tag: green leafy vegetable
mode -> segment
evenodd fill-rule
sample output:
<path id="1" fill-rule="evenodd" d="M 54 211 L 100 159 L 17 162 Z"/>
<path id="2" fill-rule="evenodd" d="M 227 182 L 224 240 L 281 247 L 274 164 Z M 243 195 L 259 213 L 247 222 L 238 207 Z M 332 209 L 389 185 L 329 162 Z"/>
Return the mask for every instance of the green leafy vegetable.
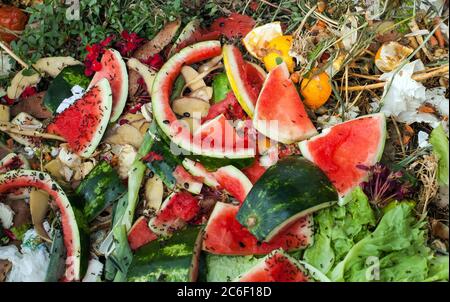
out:
<path id="1" fill-rule="evenodd" d="M 438 172 L 438 181 L 442 184 L 449 185 L 449 141 L 447 136 L 444 130 L 442 125 L 440 125 L 432 131 L 430 136 L 430 140 L 429 140 L 433 147 L 433 152 L 437 157 L 439 161 Z"/>

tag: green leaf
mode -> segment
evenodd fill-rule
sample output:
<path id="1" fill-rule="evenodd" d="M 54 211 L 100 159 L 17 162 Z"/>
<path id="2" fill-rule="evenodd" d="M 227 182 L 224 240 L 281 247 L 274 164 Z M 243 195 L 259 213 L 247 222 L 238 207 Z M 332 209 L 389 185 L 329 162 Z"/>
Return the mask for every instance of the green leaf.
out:
<path id="1" fill-rule="evenodd" d="M 439 162 L 438 167 L 438 179 L 439 183 L 445 185 L 449 185 L 449 141 L 447 136 L 444 130 L 442 125 L 440 125 L 432 131 L 430 137 L 430 142 L 433 148 L 433 152 L 437 157 Z"/>

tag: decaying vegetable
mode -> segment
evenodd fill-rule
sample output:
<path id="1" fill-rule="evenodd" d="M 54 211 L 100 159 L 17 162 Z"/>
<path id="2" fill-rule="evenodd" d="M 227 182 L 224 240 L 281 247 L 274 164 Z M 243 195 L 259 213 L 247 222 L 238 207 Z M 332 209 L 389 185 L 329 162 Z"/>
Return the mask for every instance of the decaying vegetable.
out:
<path id="1" fill-rule="evenodd" d="M 25 90 L 28 87 L 37 85 L 41 79 L 41 75 L 36 72 L 24 69 L 15 75 L 11 82 L 10 86 L 7 89 L 7 96 L 11 99 L 15 99 L 19 97 Z"/>
<path id="2" fill-rule="evenodd" d="M 4 105 L 0 105 L 0 122 L 9 122 L 10 120 L 10 107 Z"/>
<path id="3" fill-rule="evenodd" d="M 206 86 L 206 85 L 203 79 L 196 80 L 194 79 L 198 78 L 199 74 L 195 69 L 189 66 L 183 66 L 181 69 L 181 73 L 184 78 L 186 83 L 187 83 L 186 86 L 193 91 L 194 91 L 201 88 Z"/>
<path id="4" fill-rule="evenodd" d="M 26 112 L 34 117 L 38 119 L 46 119 L 52 117 L 52 113 L 45 107 L 43 103 L 44 97 L 47 92 L 44 91 L 22 99 L 11 107 L 11 115 L 14 116 L 22 112 Z"/>
<path id="5" fill-rule="evenodd" d="M 146 208 L 156 211 L 158 211 L 161 205 L 163 200 L 164 188 L 162 180 L 156 175 L 154 175 L 146 181 L 145 188 L 145 192 Z"/>
<path id="6" fill-rule="evenodd" d="M 213 88 L 211 87 L 206 86 L 191 92 L 189 95 L 191 97 L 200 99 L 206 101 L 204 102 L 208 102 L 212 99 L 213 93 Z"/>
<path id="7" fill-rule="evenodd" d="M 70 66 L 79 65 L 83 63 L 71 57 L 48 57 L 46 58 L 41 58 L 32 66 L 37 70 L 42 73 L 46 74 L 53 78 L 55 78 L 65 67 Z"/>
<path id="8" fill-rule="evenodd" d="M 42 239 L 48 242 L 52 242 L 48 234 L 45 230 L 43 226 L 43 221 L 44 223 L 49 207 L 49 194 L 42 190 L 32 189 L 30 196 L 30 207 L 32 222 L 37 233 Z"/>
<path id="9" fill-rule="evenodd" d="M 198 118 L 196 119 L 202 118 L 207 116 L 210 107 L 209 103 L 206 102 L 201 99 L 189 97 L 185 97 L 174 100 L 172 104 L 173 111 L 180 116 Z"/>
<path id="10" fill-rule="evenodd" d="M 143 78 L 147 88 L 148 94 L 151 95 L 152 93 L 152 89 L 154 80 L 156 76 L 156 72 L 149 68 L 149 67 L 142 63 L 138 60 L 134 58 L 130 58 L 132 59 L 128 60 L 127 65 L 130 69 L 135 71 L 136 72 Z"/>
<path id="11" fill-rule="evenodd" d="M 20 128 L 30 130 L 37 130 L 42 128 L 43 124 L 32 116 L 27 113 L 23 112 L 21 112 L 10 122 L 15 125 L 20 126 Z M 25 146 L 32 147 L 36 145 L 37 141 L 34 137 L 26 136 L 15 134 L 10 134 L 11 138 L 13 138 L 16 142 Z"/>
<path id="12" fill-rule="evenodd" d="M 220 55 L 213 58 L 208 61 L 200 66 L 198 70 L 199 73 L 207 72 L 208 71 L 214 67 L 221 62 L 221 61 L 223 57 L 224 56 Z"/>
<path id="13" fill-rule="evenodd" d="M 58 159 L 62 162 L 61 163 L 70 168 L 75 168 L 80 166 L 81 164 L 81 157 L 74 153 L 70 151 L 70 150 L 67 144 L 61 144 L 60 147 L 60 151 L 58 155 Z"/>
<path id="14" fill-rule="evenodd" d="M 105 142 L 113 144 L 122 145 L 127 145 L 125 144 L 131 145 L 137 149 L 142 143 L 143 139 L 143 135 L 139 130 L 132 126 L 128 124 L 123 124 L 115 129 L 112 134 L 105 138 Z"/>
<path id="15" fill-rule="evenodd" d="M 136 157 L 137 153 L 136 149 L 133 146 L 129 145 L 124 145 L 121 150 L 118 157 L 118 173 L 120 178 L 122 179 L 126 179 L 133 163 Z"/>

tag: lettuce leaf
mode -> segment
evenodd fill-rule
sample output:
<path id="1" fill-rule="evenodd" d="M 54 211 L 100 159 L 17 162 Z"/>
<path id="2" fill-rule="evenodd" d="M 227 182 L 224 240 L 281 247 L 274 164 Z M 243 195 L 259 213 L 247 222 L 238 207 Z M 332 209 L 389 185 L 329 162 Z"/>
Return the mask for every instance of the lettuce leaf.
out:
<path id="1" fill-rule="evenodd" d="M 449 185 L 449 141 L 447 136 L 444 130 L 442 125 L 440 125 L 432 131 L 430 137 L 430 142 L 433 148 L 433 152 L 437 157 L 439 162 L 438 169 L 438 180 L 440 184 Z"/>
<path id="2" fill-rule="evenodd" d="M 319 212 L 314 219 L 317 230 L 315 237 L 315 243 L 304 252 L 304 260 L 319 269 L 333 281 L 352 281 L 356 282 L 373 281 L 433 281 L 448 280 L 448 256 L 440 256 L 436 257 L 426 243 L 426 230 L 424 221 L 417 221 L 414 214 L 414 203 L 408 202 L 396 202 L 388 207 L 375 228 L 375 216 L 364 193 L 358 188 L 352 193 L 351 200 L 345 207 L 335 206 Z"/>
<path id="3" fill-rule="evenodd" d="M 305 251 L 304 258 L 306 262 L 319 269 L 324 273 L 327 274 L 336 262 L 340 261 L 355 244 L 355 243 L 368 234 L 368 228 L 375 225 L 375 217 L 366 196 L 359 187 L 352 192 L 349 203 L 345 206 L 336 206 L 320 211 L 315 218 L 315 225 L 318 226 L 314 240 L 315 243 Z"/>

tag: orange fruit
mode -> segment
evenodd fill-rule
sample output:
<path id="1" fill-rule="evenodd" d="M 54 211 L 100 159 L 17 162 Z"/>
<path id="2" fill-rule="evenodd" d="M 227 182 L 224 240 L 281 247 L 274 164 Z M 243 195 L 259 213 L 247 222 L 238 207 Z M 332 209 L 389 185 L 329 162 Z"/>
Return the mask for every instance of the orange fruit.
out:
<path id="1" fill-rule="evenodd" d="M 330 78 L 326 72 L 314 75 L 314 70 L 309 74 L 313 75 L 312 78 L 308 77 L 304 77 L 300 85 L 300 91 L 304 102 L 308 107 L 313 109 L 317 109 L 325 104 L 328 100 L 331 95 L 332 91 L 331 83 L 330 82 Z"/>
<path id="2" fill-rule="evenodd" d="M 293 58 L 289 54 L 292 44 L 293 40 L 293 36 L 280 36 L 270 41 L 270 42 L 267 48 L 268 51 L 265 57 L 264 55 L 263 61 L 265 65 L 267 71 L 270 71 L 277 67 L 281 62 L 285 62 L 290 72 L 292 73 L 295 65 Z"/>
<path id="3" fill-rule="evenodd" d="M 414 50 L 409 47 L 404 46 L 397 42 L 392 41 L 384 44 L 379 48 L 375 56 L 374 61 L 377 68 L 383 72 L 389 72 L 393 70 L 399 66 Z"/>
<path id="4" fill-rule="evenodd" d="M 261 60 L 263 59 L 267 52 L 267 48 L 269 45 L 270 41 L 274 39 L 283 35 L 281 27 L 280 22 L 273 22 L 255 28 L 251 31 L 244 37 L 242 41 L 248 52 L 254 57 Z"/>

